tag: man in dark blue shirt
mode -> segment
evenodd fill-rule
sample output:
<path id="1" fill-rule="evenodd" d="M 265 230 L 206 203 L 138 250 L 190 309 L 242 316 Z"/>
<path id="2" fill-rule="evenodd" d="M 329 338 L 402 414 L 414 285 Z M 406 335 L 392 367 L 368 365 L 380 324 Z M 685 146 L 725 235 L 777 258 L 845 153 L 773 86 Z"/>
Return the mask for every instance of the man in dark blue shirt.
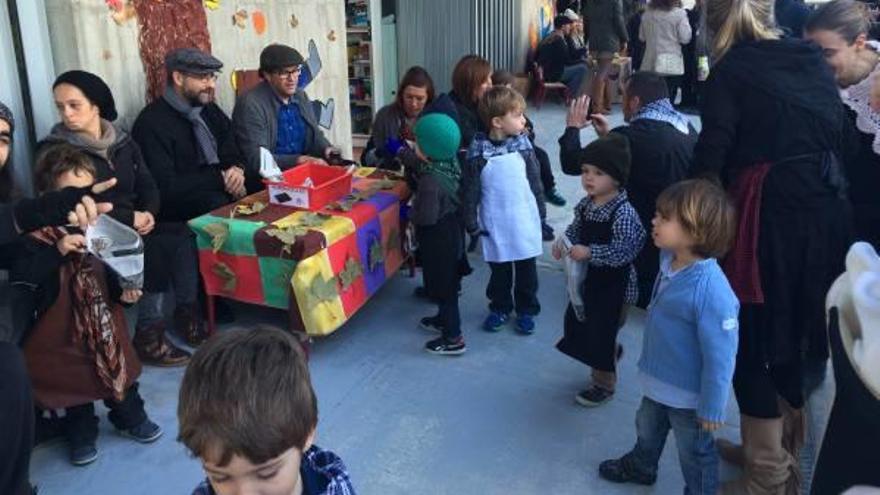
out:
<path id="1" fill-rule="evenodd" d="M 260 72 L 263 82 L 241 97 L 233 111 L 233 125 L 236 139 L 250 171 L 256 173 L 260 166 L 260 147 L 271 151 L 280 168 L 287 169 L 307 161 L 324 163 L 335 150 L 321 131 L 310 100 L 304 92 L 298 90 L 298 83 L 304 60 L 299 52 L 287 45 L 273 44 L 264 49 L 260 57 Z"/>

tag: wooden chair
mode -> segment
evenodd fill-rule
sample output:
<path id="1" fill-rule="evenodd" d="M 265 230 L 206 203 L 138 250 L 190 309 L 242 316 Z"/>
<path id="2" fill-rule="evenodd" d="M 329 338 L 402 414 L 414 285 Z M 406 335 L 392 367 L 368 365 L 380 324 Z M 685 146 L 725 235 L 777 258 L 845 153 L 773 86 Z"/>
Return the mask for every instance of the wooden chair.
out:
<path id="1" fill-rule="evenodd" d="M 540 109 L 548 91 L 558 92 L 562 96 L 563 102 L 567 105 L 571 98 L 568 87 L 563 82 L 549 82 L 545 81 L 543 68 L 536 62 L 532 62 L 532 73 L 535 84 L 534 96 L 533 97 L 536 108 Z"/>
<path id="2" fill-rule="evenodd" d="M 237 98 L 259 84 L 262 80 L 259 75 L 259 71 L 257 70 L 235 69 L 231 75 L 231 84 L 235 92 Z"/>

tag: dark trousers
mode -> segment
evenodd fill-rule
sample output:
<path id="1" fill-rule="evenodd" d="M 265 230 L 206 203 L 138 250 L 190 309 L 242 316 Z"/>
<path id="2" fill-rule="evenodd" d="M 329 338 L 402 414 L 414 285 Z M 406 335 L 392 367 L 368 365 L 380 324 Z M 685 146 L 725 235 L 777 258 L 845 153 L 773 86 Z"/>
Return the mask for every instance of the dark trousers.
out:
<path id="1" fill-rule="evenodd" d="M 140 425 L 147 419 L 143 401 L 138 391 L 138 384 L 134 383 L 126 392 L 122 401 L 110 399 L 103 401 L 110 410 L 108 418 L 115 428 L 122 430 L 127 430 Z M 76 445 L 95 442 L 98 435 L 98 418 L 95 414 L 94 402 L 66 408 L 65 429 L 66 435 L 71 444 Z"/>
<path id="2" fill-rule="evenodd" d="M 543 188 L 545 194 L 556 189 L 556 185 L 555 178 L 554 178 L 549 157 L 546 151 L 539 147 L 535 146 L 534 149 L 540 168 L 540 175 Z"/>
<path id="3" fill-rule="evenodd" d="M 515 309 L 517 314 L 536 316 L 540 311 L 540 305 L 537 298 L 538 284 L 536 257 L 513 262 L 499 263 L 489 263 L 491 274 L 486 294 L 490 302 L 489 311 L 507 314 Z"/>
<path id="4" fill-rule="evenodd" d="M 176 253 L 171 259 L 170 276 L 175 298 L 175 306 L 196 304 L 200 285 L 198 267 L 199 269 L 198 253 L 195 240 L 182 242 Z M 165 320 L 164 309 L 165 292 L 149 292 L 145 291 L 137 306 L 138 311 L 137 328 L 144 328 Z"/>
<path id="5" fill-rule="evenodd" d="M 682 84 L 683 76 L 664 76 L 664 79 L 666 82 L 669 94 L 669 98 L 672 103 L 676 105 L 678 91 Z"/>
<path id="6" fill-rule="evenodd" d="M 675 436 L 681 469 L 685 484 L 685 495 L 715 494 L 719 487 L 719 458 L 712 433 L 703 431 L 698 424 L 696 411 L 691 409 L 677 409 L 666 406 L 644 397 L 636 416 L 637 443 L 631 452 L 624 457 L 627 468 L 643 474 L 656 476 L 660 457 L 664 448 L 670 429 Z"/>
<path id="7" fill-rule="evenodd" d="M 14 495 L 30 494 L 29 475 L 29 464 L 34 438 L 34 413 L 30 383 L 21 350 L 14 343 L 0 342 L 0 493 Z"/>
<path id="8" fill-rule="evenodd" d="M 456 293 L 454 297 L 449 297 L 444 300 L 438 301 L 438 319 L 442 322 L 444 330 L 443 333 L 444 338 L 450 341 L 454 341 L 461 337 L 461 321 L 459 307 L 458 295 Z"/>

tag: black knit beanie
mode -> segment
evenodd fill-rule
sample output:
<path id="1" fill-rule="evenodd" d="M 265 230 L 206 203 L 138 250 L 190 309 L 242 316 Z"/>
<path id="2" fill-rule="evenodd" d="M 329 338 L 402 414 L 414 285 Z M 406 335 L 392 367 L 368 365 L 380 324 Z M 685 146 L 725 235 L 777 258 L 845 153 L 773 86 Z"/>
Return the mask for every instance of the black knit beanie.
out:
<path id="1" fill-rule="evenodd" d="M 10 128 L 10 133 L 14 132 L 15 124 L 14 118 L 11 110 L 2 102 L 0 102 L 0 120 L 6 121 Z"/>
<path id="2" fill-rule="evenodd" d="M 606 173 L 619 182 L 621 186 L 625 186 L 629 178 L 631 163 L 631 154 L 629 141 L 626 136 L 613 132 L 605 136 L 597 139 L 580 151 L 580 163 L 595 166 Z"/>
<path id="3" fill-rule="evenodd" d="M 118 116 L 112 92 L 105 82 L 97 75 L 85 71 L 77 70 L 71 70 L 60 75 L 55 81 L 53 85 L 53 89 L 64 83 L 74 86 L 81 90 L 86 97 L 91 102 L 99 108 L 101 118 L 111 122 L 115 121 Z"/>

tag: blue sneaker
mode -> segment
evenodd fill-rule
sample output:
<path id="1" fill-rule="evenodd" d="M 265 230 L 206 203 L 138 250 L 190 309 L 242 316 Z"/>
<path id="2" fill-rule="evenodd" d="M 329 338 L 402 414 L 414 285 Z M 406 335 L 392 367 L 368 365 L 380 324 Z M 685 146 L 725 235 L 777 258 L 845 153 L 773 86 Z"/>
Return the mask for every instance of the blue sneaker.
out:
<path id="1" fill-rule="evenodd" d="M 491 312 L 485 320 L 483 324 L 483 329 L 488 332 L 497 332 L 501 330 L 503 326 L 507 324 L 509 320 L 509 315 L 505 313 L 497 312 Z"/>
<path id="2" fill-rule="evenodd" d="M 535 323 L 532 315 L 518 315 L 516 319 L 516 329 L 520 334 L 527 335 L 532 335 L 535 331 Z"/>
<path id="3" fill-rule="evenodd" d="M 133 428 L 126 430 L 120 430 L 120 434 L 137 442 L 146 444 L 154 442 L 162 436 L 163 432 L 162 428 L 148 419 L 146 419 L 143 423 Z"/>

